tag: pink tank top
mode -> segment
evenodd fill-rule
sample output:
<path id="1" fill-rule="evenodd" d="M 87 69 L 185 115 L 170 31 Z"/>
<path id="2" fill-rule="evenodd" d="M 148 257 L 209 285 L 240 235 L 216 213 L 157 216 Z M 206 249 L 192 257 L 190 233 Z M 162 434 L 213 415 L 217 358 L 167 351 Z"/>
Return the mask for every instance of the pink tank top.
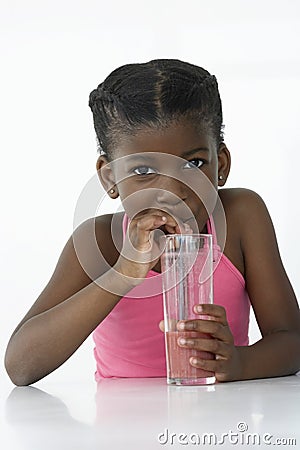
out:
<path id="1" fill-rule="evenodd" d="M 164 334 L 159 330 L 159 323 L 163 318 L 163 298 L 161 293 L 161 276 L 156 272 L 150 269 L 145 280 L 122 298 L 110 313 L 98 326 L 93 333 L 93 338 L 95 343 L 94 354 L 97 365 L 95 376 L 96 382 L 102 378 L 115 377 L 166 377 L 166 366 Z M 250 304 L 249 298 L 245 287 L 245 281 L 242 275 L 226 256 L 222 254 L 216 240 L 216 234 L 212 216 L 207 223 L 207 232 L 213 236 L 214 250 L 214 261 L 218 261 L 214 274 L 214 303 L 225 307 L 228 321 L 236 346 L 247 346 L 249 342 L 248 335 Z M 128 217 L 125 213 L 123 221 L 123 236 L 128 228 Z"/>

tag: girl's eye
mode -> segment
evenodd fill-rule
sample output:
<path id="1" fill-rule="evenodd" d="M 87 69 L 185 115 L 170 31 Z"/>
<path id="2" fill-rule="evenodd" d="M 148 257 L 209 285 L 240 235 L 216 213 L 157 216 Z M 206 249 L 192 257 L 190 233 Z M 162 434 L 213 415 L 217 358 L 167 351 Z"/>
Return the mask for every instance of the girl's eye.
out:
<path id="1" fill-rule="evenodd" d="M 194 159 L 187 162 L 184 166 L 184 168 L 192 169 L 197 168 L 199 169 L 204 163 L 204 161 L 198 158 L 194 158 Z"/>
<path id="2" fill-rule="evenodd" d="M 134 174 L 139 175 L 146 175 L 153 174 L 157 173 L 156 170 L 150 167 L 146 166 L 138 166 L 140 167 L 136 167 L 133 171 Z"/>

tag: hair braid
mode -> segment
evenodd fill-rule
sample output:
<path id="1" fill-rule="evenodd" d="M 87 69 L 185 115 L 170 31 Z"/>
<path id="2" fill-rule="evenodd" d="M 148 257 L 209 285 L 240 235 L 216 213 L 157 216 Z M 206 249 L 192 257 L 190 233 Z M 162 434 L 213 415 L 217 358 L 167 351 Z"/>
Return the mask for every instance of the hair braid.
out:
<path id="1" fill-rule="evenodd" d="M 140 64 L 127 64 L 116 69 L 89 95 L 89 105 L 93 113 L 94 125 L 98 141 L 99 150 L 111 159 L 113 149 L 123 134 L 132 135 L 144 127 L 166 127 L 173 120 L 180 120 L 180 118 L 188 118 L 207 128 L 212 134 L 218 143 L 223 141 L 222 108 L 216 77 L 201 67 L 177 60 L 167 59 L 159 59 Z"/>

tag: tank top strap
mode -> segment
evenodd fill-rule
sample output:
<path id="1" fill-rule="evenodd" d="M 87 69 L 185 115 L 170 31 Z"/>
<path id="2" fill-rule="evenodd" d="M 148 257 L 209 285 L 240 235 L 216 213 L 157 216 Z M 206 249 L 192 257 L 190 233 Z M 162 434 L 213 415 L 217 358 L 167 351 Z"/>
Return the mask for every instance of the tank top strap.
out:
<path id="1" fill-rule="evenodd" d="M 124 214 L 122 222 L 123 239 L 124 239 L 127 232 L 127 230 L 129 223 L 129 219 L 128 215 L 124 212 Z"/>
<path id="2" fill-rule="evenodd" d="M 213 247 L 213 262 L 216 263 L 219 261 L 220 257 L 221 250 L 217 242 L 217 238 L 216 233 L 214 221 L 212 216 L 213 215 L 209 216 L 206 226 L 207 224 L 207 232 L 212 235 Z"/>

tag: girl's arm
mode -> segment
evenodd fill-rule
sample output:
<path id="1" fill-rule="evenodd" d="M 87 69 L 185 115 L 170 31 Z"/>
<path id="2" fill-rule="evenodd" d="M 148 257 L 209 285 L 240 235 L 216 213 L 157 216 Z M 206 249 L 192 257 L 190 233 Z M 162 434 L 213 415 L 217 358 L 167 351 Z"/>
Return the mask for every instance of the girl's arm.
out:
<path id="1" fill-rule="evenodd" d="M 281 376 L 293 374 L 300 370 L 300 320 L 299 309 L 296 298 L 281 261 L 275 234 L 273 226 L 265 204 L 258 195 L 251 191 L 243 189 L 233 189 L 230 205 L 231 221 L 235 222 L 236 232 L 240 229 L 240 243 L 244 257 L 246 286 L 262 336 L 258 342 L 250 346 L 240 347 L 235 347 L 233 337 L 227 322 L 225 309 L 218 305 L 202 305 L 194 311 L 200 315 L 209 315 L 211 320 L 193 320 L 178 324 L 179 329 L 194 330 L 210 334 L 213 339 L 192 339 L 181 346 L 189 347 L 214 353 L 216 360 L 204 360 L 197 357 L 190 361 L 193 366 L 215 372 L 217 381 L 229 381 Z"/>
<path id="2" fill-rule="evenodd" d="M 242 195 L 244 200 L 240 207 L 240 226 L 243 231 L 241 237 L 241 244 L 244 255 L 246 286 L 262 336 L 261 340 L 248 347 L 242 347 L 238 349 L 242 365 L 242 378 L 257 378 L 287 375 L 292 374 L 300 370 L 300 320 L 299 309 L 295 295 L 283 266 L 279 252 L 274 228 L 265 204 L 259 196 L 251 191 L 244 191 Z"/>
<path id="3" fill-rule="evenodd" d="M 109 313 L 123 296 L 135 286 L 140 283 L 157 261 L 153 256 L 155 245 L 151 245 L 151 232 L 164 224 L 170 232 L 180 232 L 178 225 L 170 216 L 165 217 L 162 212 L 151 212 L 137 215 L 131 222 L 123 244 L 123 237 L 118 236 L 117 246 L 123 250 L 121 257 L 111 238 L 111 215 L 96 217 L 96 227 L 93 219 L 88 220 L 77 229 L 67 243 L 60 257 L 53 275 L 46 287 L 14 332 L 8 344 L 5 359 L 5 366 L 12 381 L 17 385 L 27 385 L 35 382 L 50 373 L 66 361 Z M 116 222 L 116 230 L 122 230 L 122 214 L 117 214 Z"/>
<path id="4" fill-rule="evenodd" d="M 37 300 L 13 333 L 8 344 L 5 359 L 6 369 L 12 381 L 17 385 L 27 385 L 37 381 L 54 370 L 67 360 L 112 309 L 123 295 L 131 289 L 130 283 L 112 270 L 108 270 L 109 266 L 98 258 L 99 265 L 94 271 L 93 281 L 82 267 L 75 250 L 72 236 L 68 241 L 60 257 L 55 270 L 48 284 Z M 75 242 L 82 243 L 87 246 L 87 253 L 93 254 L 90 232 L 92 221 L 88 220 L 74 232 Z M 102 226 L 103 234 L 99 239 L 107 242 L 105 246 L 109 247 L 109 237 L 105 230 L 111 227 Z M 120 295 L 109 292 L 112 285 Z M 88 267 L 92 272 L 92 263 Z"/>

